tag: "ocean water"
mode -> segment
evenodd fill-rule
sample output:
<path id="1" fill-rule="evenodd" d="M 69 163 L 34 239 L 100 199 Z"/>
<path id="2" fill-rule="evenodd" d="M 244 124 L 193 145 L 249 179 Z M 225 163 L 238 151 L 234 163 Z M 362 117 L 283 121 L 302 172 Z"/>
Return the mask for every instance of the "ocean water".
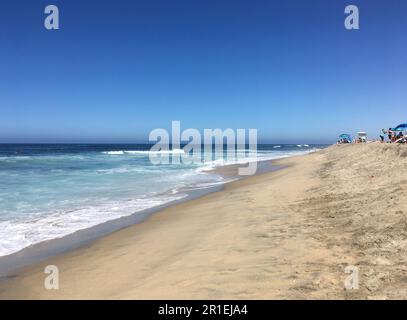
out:
<path id="1" fill-rule="evenodd" d="M 215 167 L 230 164 L 226 159 L 227 152 L 215 155 L 213 159 L 204 163 L 155 165 L 151 163 L 149 156 L 151 145 L 144 144 L 132 145 L 105 145 L 35 144 L 31 145 L 15 144 L 0 144 L 0 256 L 8 255 L 19 251 L 24 248 L 43 241 L 62 237 L 82 229 L 169 203 L 187 197 L 189 192 L 193 190 L 209 188 L 230 181 L 211 170 Z M 322 147 L 321 145 L 258 145 L 257 160 L 275 159 L 310 152 Z M 182 150 L 173 150 L 168 153 L 182 153 Z M 246 159 L 252 161 L 256 159 Z"/>

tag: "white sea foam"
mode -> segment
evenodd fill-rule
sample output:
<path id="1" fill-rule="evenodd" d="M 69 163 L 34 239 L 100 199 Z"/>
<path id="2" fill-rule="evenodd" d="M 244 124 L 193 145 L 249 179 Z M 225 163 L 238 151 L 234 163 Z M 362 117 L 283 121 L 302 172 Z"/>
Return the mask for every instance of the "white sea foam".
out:
<path id="1" fill-rule="evenodd" d="M 275 160 L 292 156 L 296 156 L 316 151 L 317 149 L 307 149 L 309 150 L 293 151 L 286 151 L 288 152 L 280 151 L 275 151 L 271 152 L 267 151 L 258 151 L 257 154 L 248 154 L 248 156 L 238 157 L 227 160 L 223 159 L 218 159 L 205 163 L 200 167 L 195 170 L 198 172 L 208 172 L 212 171 L 217 167 L 225 166 L 229 165 L 246 164 L 252 162 L 258 161 L 262 161 Z"/>
<path id="2" fill-rule="evenodd" d="M 30 160 L 33 158 L 29 156 L 6 156 L 4 157 L 0 157 L 0 161 L 11 162 L 23 161 Z"/>
<path id="3" fill-rule="evenodd" d="M 174 149 L 172 150 L 159 150 L 155 151 L 147 150 L 127 150 L 111 151 L 107 151 L 101 152 L 104 154 L 112 155 L 137 154 L 145 155 L 154 154 L 183 154 L 185 153 L 184 150 L 180 149 Z"/>
<path id="4" fill-rule="evenodd" d="M 0 256 L 9 255 L 31 245 L 48 240 L 60 238 L 79 230 L 85 229 L 112 220 L 122 217 L 127 216 L 140 211 L 158 206 L 186 197 L 186 194 L 180 193 L 176 194 L 156 196 L 151 198 L 142 198 L 125 201 L 113 202 L 100 206 L 96 206 L 86 207 L 70 211 L 64 211 L 40 217 L 34 216 L 30 218 L 11 221 L 4 221 L 0 222 L 0 232 L 1 236 L 0 249 Z"/>
<path id="5" fill-rule="evenodd" d="M 101 153 L 112 155 L 123 155 L 124 153 L 124 151 L 106 151 L 108 152 L 103 152 Z"/>
<path id="6" fill-rule="evenodd" d="M 128 166 L 126 167 L 120 167 L 108 169 L 102 169 L 96 170 L 97 173 L 102 174 L 114 174 L 133 173 L 150 173 L 158 171 L 153 168 L 151 169 L 144 167 L 132 167 Z"/>

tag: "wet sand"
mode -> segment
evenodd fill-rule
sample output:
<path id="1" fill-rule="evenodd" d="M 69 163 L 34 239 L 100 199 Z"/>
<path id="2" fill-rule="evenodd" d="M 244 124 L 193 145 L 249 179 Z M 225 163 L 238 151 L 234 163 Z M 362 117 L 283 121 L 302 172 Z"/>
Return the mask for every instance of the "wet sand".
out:
<path id="1" fill-rule="evenodd" d="M 14 276 L 0 283 L 0 299 L 255 299 L 358 299 L 407 298 L 407 204 L 405 200 L 407 169 L 407 147 L 374 143 L 366 145 L 334 146 L 312 154 L 280 160 L 276 163 L 284 169 L 243 179 L 229 184 L 221 191 L 165 209 L 149 217 L 146 221 L 126 228 L 99 239 L 86 246 L 49 259 L 18 271 Z M 60 272 L 60 290 L 46 290 L 44 286 L 44 268 L 48 265 L 57 265 Z M 359 269 L 359 290 L 344 290 L 344 281 L 349 275 L 343 271 L 349 264 Z"/>

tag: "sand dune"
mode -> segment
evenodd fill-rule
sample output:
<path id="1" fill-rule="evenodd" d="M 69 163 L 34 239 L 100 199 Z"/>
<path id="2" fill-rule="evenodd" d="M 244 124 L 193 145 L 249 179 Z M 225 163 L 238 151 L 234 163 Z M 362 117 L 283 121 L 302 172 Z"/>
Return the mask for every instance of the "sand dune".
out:
<path id="1" fill-rule="evenodd" d="M 47 298 L 158 299 L 357 299 L 407 298 L 407 292 L 407 183 L 407 150 L 406 146 L 373 143 L 362 145 L 348 145 L 334 146 L 313 154 L 281 160 L 277 164 L 286 165 L 285 169 L 244 179 L 230 184 L 222 191 L 163 210 L 142 223 L 116 232 L 85 247 L 59 256 L 17 272 L 16 276 L 0 283 L 0 299 L 26 298 L 41 299 Z M 44 290 L 44 267 L 50 263 L 60 268 L 60 290 Z M 359 269 L 359 290 L 344 290 L 344 281 L 348 275 L 343 271 L 349 264 Z"/>

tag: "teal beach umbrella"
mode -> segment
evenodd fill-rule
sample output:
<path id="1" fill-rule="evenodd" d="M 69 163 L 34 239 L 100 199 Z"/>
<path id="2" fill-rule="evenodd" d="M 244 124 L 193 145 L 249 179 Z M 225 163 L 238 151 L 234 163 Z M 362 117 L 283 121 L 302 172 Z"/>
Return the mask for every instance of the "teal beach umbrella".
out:
<path id="1" fill-rule="evenodd" d="M 347 141 L 350 142 L 352 141 L 352 137 L 348 134 L 341 134 L 339 137 L 339 138 Z"/>

